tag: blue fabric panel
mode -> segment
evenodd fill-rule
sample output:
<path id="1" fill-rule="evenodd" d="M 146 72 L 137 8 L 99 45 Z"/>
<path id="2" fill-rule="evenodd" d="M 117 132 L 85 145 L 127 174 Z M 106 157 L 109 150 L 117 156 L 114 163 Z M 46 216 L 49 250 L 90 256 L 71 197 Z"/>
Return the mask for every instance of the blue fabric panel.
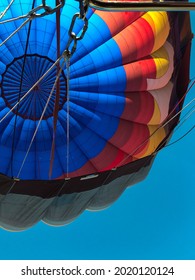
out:
<path id="1" fill-rule="evenodd" d="M 96 48 L 94 51 L 80 59 L 71 67 L 71 78 L 81 77 L 81 76 L 94 73 L 103 71 L 107 69 L 114 68 L 121 65 L 122 63 L 122 58 L 120 50 L 118 46 L 114 40 L 112 39 L 111 39 L 104 44 Z"/>
<path id="2" fill-rule="evenodd" d="M 85 34 L 85 39 L 83 40 L 78 41 L 77 46 L 77 50 L 73 56 L 71 60 L 71 64 L 73 64 L 78 61 L 85 56 L 89 56 L 87 55 L 98 47 L 102 45 L 109 40 L 112 36 L 108 27 L 101 17 L 100 18 L 97 14 L 93 13 L 89 18 L 89 23 L 87 31 Z"/>
<path id="3" fill-rule="evenodd" d="M 55 101 L 56 90 L 54 90 L 41 122 L 39 120 L 46 105 L 56 77 L 57 69 L 55 68 L 26 96 L 29 90 L 53 64 L 57 57 L 56 21 L 55 14 L 33 20 L 24 27 L 0 48 L 0 78 L 2 85 L 0 92 L 0 151 L 1 155 L 0 166 L 0 171 L 10 176 L 19 176 L 23 179 L 48 179 L 53 138 L 53 113 Z M 88 17 L 89 21 L 89 26 L 84 38 L 78 42 L 76 51 L 71 59 L 69 100 L 67 104 L 66 79 L 67 72 L 65 68 L 60 77 L 60 97 L 58 118 L 55 139 L 55 153 L 53 167 L 52 178 L 56 178 L 67 172 L 73 172 L 83 167 L 88 161 L 92 161 L 104 148 L 117 129 L 120 117 L 123 111 L 125 103 L 124 92 L 126 85 L 126 74 L 122 66 L 122 59 L 119 47 L 113 39 L 109 29 L 105 22 L 94 11 L 89 9 Z M 66 4 L 61 13 L 61 38 L 60 43 L 61 53 L 65 50 L 69 36 L 68 32 L 73 16 L 78 10 L 78 1 L 67 0 Z M 16 0 L 6 14 L 5 19 L 27 14 L 32 9 L 32 1 Z M 23 19 L 9 23 L 0 26 L 0 40 L 2 41 L 24 22 Z M 78 35 L 82 33 L 83 22 L 77 18 L 73 31 Z M 0 11 L 4 10 L 9 1 L 0 0 Z M 67 136 L 67 115 L 69 105 L 69 132 Z M 10 111 L 22 97 L 23 99 L 11 113 Z M 54 6 L 54 1 L 47 0 L 47 5 Z M 6 119 L 1 121 L 8 112 L 10 112 Z M 36 1 L 35 7 L 42 2 Z M 27 46 L 27 34 L 29 34 L 29 40 Z M 67 155 L 69 158 L 67 167 Z M 69 143 L 66 142 L 69 137 Z"/>
<path id="4" fill-rule="evenodd" d="M 71 90 L 75 90 L 75 91 L 79 88 L 80 91 L 97 92 L 105 92 L 105 89 L 108 94 L 114 92 L 124 92 L 124 91 L 126 87 L 126 74 L 124 69 L 123 66 L 112 69 L 113 68 L 104 71 L 95 73 L 93 74 L 80 77 L 73 79 L 70 80 L 70 86 Z"/>

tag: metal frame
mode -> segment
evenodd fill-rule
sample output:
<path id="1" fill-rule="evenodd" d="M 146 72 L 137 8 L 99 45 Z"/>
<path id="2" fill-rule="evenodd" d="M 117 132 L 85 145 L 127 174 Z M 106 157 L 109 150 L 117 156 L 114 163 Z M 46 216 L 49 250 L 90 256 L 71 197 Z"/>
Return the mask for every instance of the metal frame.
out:
<path id="1" fill-rule="evenodd" d="M 89 1 L 89 5 L 90 7 L 98 10 L 111 11 L 163 11 L 191 11 L 195 10 L 195 2 L 179 1 L 168 1 L 164 0 L 156 1 L 134 1 L 128 1 L 101 0 L 87 0 Z"/>

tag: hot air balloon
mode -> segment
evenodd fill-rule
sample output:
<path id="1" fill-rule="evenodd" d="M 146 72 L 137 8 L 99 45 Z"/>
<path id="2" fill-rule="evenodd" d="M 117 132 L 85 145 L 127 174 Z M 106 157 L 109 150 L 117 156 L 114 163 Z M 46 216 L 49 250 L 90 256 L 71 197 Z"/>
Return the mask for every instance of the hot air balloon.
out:
<path id="1" fill-rule="evenodd" d="M 189 81 L 190 46 L 192 37 L 188 12 L 179 12 L 175 13 L 163 11 L 143 12 L 105 12 L 89 8 L 85 11 L 80 1 L 67 0 L 60 9 L 55 9 L 53 1 L 25 0 L 0 0 L 0 132 L 0 226 L 6 229 L 16 231 L 25 230 L 41 220 L 52 225 L 63 225 L 71 222 L 86 209 L 99 210 L 107 207 L 115 201 L 126 188 L 144 179 L 147 175 L 158 151 L 165 146 L 178 122 Z M 81 16 L 82 10 L 88 13 Z"/>

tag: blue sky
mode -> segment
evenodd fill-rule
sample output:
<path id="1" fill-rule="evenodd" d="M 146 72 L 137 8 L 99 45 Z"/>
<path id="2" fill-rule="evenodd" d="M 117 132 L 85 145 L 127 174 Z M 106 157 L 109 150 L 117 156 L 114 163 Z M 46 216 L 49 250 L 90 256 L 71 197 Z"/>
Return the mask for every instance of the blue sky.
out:
<path id="1" fill-rule="evenodd" d="M 71 259 L 189 259 L 195 259 L 195 189 L 194 185 L 195 177 L 194 163 L 195 151 L 194 147 L 195 129 L 190 134 L 176 144 L 164 149 L 158 154 L 151 171 L 146 180 L 129 189 L 108 209 L 100 212 L 90 212 L 86 211 L 74 222 L 68 226 L 60 227 L 50 227 L 41 223 L 26 231 L 18 233 L 8 232 L 0 229 L 0 238 L 1 242 L 0 259 Z M 192 115 L 190 119 L 176 132 L 172 140 L 179 138 L 194 125 L 195 115 Z M 194 97 L 195 86 L 188 95 L 186 103 Z M 192 25 L 192 29 L 195 30 L 195 12 L 191 12 Z M 195 58 L 195 42 L 193 42 L 191 61 Z M 195 66 L 191 64 L 191 78 L 195 77 Z"/>

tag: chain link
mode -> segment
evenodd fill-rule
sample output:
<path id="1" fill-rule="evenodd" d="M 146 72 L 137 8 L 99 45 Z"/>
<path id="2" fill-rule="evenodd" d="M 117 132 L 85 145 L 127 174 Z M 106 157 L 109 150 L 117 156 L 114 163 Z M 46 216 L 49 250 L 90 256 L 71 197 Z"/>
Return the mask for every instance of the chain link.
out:
<path id="1" fill-rule="evenodd" d="M 79 1 L 79 5 L 80 13 L 81 18 L 87 17 L 86 16 L 89 4 L 89 0 L 77 0 L 75 1 Z"/>
<path id="2" fill-rule="evenodd" d="M 77 0 L 75 1 L 79 1 L 79 9 L 80 9 L 79 13 L 75 13 L 72 18 L 72 19 L 68 33 L 69 37 L 66 47 L 66 48 L 63 54 L 65 58 L 70 57 L 73 55 L 76 50 L 77 46 L 77 42 L 83 38 L 87 30 L 88 26 L 88 20 L 86 16 L 88 9 L 88 1 L 82 0 Z M 80 35 L 75 34 L 74 29 L 75 24 L 77 20 L 82 20 L 83 24 L 83 26 L 81 30 L 80 31 Z M 71 45 L 72 43 L 72 47 Z"/>
<path id="3" fill-rule="evenodd" d="M 46 0 L 42 0 L 42 5 L 36 7 L 30 11 L 27 15 L 27 17 L 35 18 L 36 17 L 44 17 L 44 16 L 52 14 L 56 12 L 60 9 L 65 5 L 65 0 L 62 0 L 60 1 L 61 3 L 53 8 L 49 7 L 51 6 L 46 5 Z M 45 11 L 39 14 L 37 12 L 41 10 L 43 10 Z"/>
<path id="4" fill-rule="evenodd" d="M 61 0 L 59 5 L 58 5 L 53 8 L 49 6 L 46 4 L 46 0 L 42 0 L 42 4 L 36 7 L 30 11 L 26 14 L 25 15 L 21 15 L 15 18 L 3 21 L 0 22 L 1 24 L 5 24 L 3 23 L 14 21 L 18 19 L 23 19 L 27 18 L 32 19 L 39 17 L 43 17 L 57 12 L 59 9 L 63 8 L 65 4 L 65 0 Z M 5 11 L 0 13 L 0 19 L 4 16 L 13 3 L 15 1 L 13 0 L 12 0 L 8 6 L 5 10 Z M 40 11 L 43 10 L 43 12 L 42 13 L 38 13 L 36 12 Z"/>

